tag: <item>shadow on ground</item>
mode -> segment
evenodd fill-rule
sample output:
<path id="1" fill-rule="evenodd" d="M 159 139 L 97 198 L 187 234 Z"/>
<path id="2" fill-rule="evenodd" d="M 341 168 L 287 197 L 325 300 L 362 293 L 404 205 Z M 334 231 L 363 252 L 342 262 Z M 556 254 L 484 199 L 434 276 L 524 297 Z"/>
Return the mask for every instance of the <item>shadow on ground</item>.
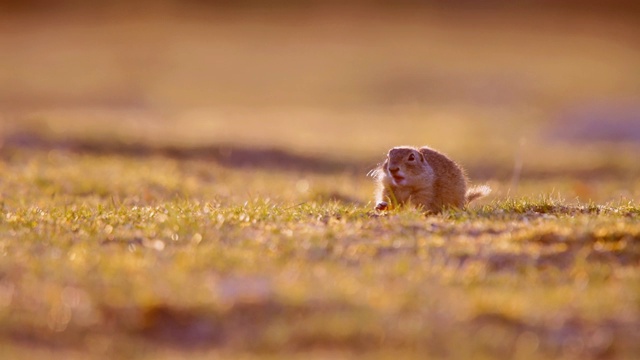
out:
<path id="1" fill-rule="evenodd" d="M 109 139 L 98 141 L 74 138 L 59 139 L 31 132 L 18 132 L 0 137 L 0 156 L 6 158 L 18 151 L 66 151 L 85 154 L 144 158 L 154 156 L 180 160 L 210 161 L 229 168 L 264 169 L 279 171 L 291 171 L 324 174 L 346 173 L 363 174 L 374 168 L 380 159 L 372 159 L 368 161 L 339 160 L 319 155 L 300 154 L 295 152 L 276 148 L 254 148 L 223 144 L 200 145 L 195 146 L 155 145 L 140 143 L 132 143 Z M 624 168 L 614 164 L 603 164 L 589 168 L 563 169 L 523 169 L 519 177 L 534 180 L 544 180 L 560 178 L 573 178 L 583 180 L 591 180 L 613 178 L 627 178 L 636 175 L 637 170 Z M 511 164 L 500 164 L 488 162 L 475 164 L 463 164 L 472 179 L 479 181 L 495 180 L 500 182 L 512 179 L 514 170 Z"/>
<path id="2" fill-rule="evenodd" d="M 67 139 L 63 140 L 47 138 L 33 133 L 17 133 L 5 137 L 1 141 L 0 153 L 5 154 L 18 150 L 30 150 L 47 151 L 58 150 L 89 154 L 144 158 L 145 157 L 157 156 L 181 160 L 198 160 L 215 162 L 223 166 L 233 168 L 261 168 L 288 171 L 297 171 L 321 173 L 360 172 L 375 166 L 356 162 L 340 161 L 309 155 L 298 154 L 275 148 L 248 148 L 229 145 L 212 145 L 185 147 L 166 145 L 157 146 L 140 143 L 128 143 L 109 140 L 97 142 L 78 139 Z"/>

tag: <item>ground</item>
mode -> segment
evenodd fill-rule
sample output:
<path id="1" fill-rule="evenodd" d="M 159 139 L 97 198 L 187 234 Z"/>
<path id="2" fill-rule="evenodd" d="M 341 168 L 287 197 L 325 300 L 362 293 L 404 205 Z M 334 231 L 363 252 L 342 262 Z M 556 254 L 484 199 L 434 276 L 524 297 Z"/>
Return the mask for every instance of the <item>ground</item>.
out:
<path id="1" fill-rule="evenodd" d="M 0 285 L 1 343 L 10 356 L 182 358 L 186 357 L 327 357 L 348 358 L 435 357 L 480 358 L 503 357 L 531 359 L 553 356 L 588 358 L 634 358 L 640 338 L 640 232 L 637 173 L 639 168 L 623 155 L 607 169 L 587 169 L 588 175 L 577 179 L 583 169 L 578 155 L 553 156 L 553 147 L 535 153 L 551 161 L 523 165 L 517 180 L 507 174 L 511 162 L 502 165 L 493 158 L 477 163 L 473 156 L 460 158 L 476 184 L 487 183 L 495 189 L 493 195 L 470 206 L 466 211 L 430 216 L 408 209 L 387 213 L 372 212 L 373 180 L 365 175 L 385 151 L 370 159 L 297 153 L 293 150 L 250 149 L 228 146 L 195 148 L 139 142 L 136 146 L 68 137 L 63 141 L 48 133 L 16 133 L 6 138 L 2 152 L 2 279 Z M 493 124 L 479 123 L 477 131 Z M 465 142 L 448 139 L 463 148 Z M 448 152 L 466 152 L 452 146 Z"/>

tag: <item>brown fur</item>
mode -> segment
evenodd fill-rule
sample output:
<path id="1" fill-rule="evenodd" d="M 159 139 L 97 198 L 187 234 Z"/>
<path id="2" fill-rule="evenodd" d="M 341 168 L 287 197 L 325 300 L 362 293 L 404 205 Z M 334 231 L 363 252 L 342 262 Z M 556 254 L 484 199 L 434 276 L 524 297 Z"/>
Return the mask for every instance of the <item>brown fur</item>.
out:
<path id="1" fill-rule="evenodd" d="M 395 147 L 390 150 L 384 163 L 372 172 L 373 176 L 377 179 L 376 204 L 376 209 L 383 210 L 398 205 L 411 204 L 433 213 L 438 213 L 447 208 L 463 209 L 467 203 L 490 193 L 490 188 L 486 186 L 467 188 L 467 178 L 462 168 L 444 154 L 427 147 L 418 148 L 403 146 Z"/>

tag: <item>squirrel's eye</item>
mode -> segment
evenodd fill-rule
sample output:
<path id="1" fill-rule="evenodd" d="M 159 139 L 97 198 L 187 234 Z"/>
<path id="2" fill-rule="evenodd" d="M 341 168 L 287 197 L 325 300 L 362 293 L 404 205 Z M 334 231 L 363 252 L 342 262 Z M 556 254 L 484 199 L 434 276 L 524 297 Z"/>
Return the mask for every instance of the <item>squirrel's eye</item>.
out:
<path id="1" fill-rule="evenodd" d="M 415 158 L 414 154 L 412 154 L 408 157 L 408 161 L 414 161 L 415 159 Z"/>

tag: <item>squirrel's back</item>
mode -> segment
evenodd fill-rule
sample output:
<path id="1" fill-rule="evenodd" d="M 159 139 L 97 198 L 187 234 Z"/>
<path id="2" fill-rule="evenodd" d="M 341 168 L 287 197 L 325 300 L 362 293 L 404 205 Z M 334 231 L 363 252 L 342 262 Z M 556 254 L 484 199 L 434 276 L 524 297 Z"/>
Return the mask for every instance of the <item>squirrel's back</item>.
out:
<path id="1" fill-rule="evenodd" d="M 445 155 L 435 150 L 428 147 L 423 147 L 419 149 L 433 170 L 434 175 L 433 190 L 432 189 L 433 197 L 431 207 L 439 209 L 447 206 L 452 207 L 463 208 L 466 202 L 467 178 L 462 168 L 456 163 Z"/>

